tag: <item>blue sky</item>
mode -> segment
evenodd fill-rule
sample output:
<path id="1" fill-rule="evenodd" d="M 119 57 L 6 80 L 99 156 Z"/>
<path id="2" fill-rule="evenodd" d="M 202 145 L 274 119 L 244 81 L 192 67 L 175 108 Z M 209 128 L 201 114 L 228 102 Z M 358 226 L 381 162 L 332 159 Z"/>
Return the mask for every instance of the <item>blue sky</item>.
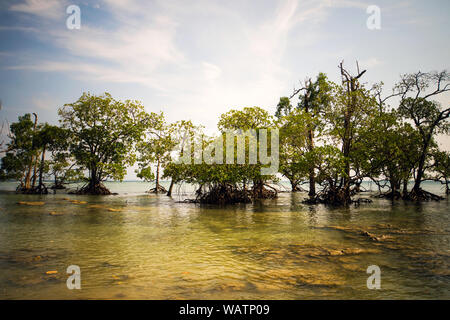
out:
<path id="1" fill-rule="evenodd" d="M 57 123 L 57 109 L 65 103 L 74 102 L 85 90 L 97 94 L 108 91 L 117 99 L 133 99 L 142 101 L 148 111 L 164 111 L 170 121 L 189 119 L 212 130 L 216 127 L 218 116 L 231 108 L 258 106 L 274 110 L 280 96 L 288 96 L 300 81 L 324 71 L 333 81 L 339 81 L 338 63 L 343 59 L 349 70 L 355 70 L 355 61 L 368 70 L 364 79 L 370 84 L 383 81 L 388 92 L 402 73 L 448 69 L 450 53 L 450 1 L 360 1 L 356 0 L 330 1 L 325 0 L 303 1 L 290 0 L 286 1 L 166 1 L 110 0 L 87 1 L 63 0 L 36 0 L 14 1 L 3 0 L 0 5 L 0 98 L 4 104 L 0 116 L 12 121 L 25 112 L 37 112 L 41 121 Z M 81 8 L 81 30 L 70 30 L 66 28 L 67 8 L 72 3 Z M 370 4 L 381 8 L 381 30 L 369 30 L 365 24 L 369 15 L 365 11 Z M 450 149 L 449 137 L 440 137 L 445 149 Z M 441 102 L 448 104 L 450 100 L 446 95 Z"/>

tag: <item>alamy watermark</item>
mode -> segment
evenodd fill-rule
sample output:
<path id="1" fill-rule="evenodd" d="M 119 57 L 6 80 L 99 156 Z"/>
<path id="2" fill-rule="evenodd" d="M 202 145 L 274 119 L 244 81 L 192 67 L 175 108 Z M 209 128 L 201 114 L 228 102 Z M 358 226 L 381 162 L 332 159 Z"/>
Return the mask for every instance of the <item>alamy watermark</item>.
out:
<path id="1" fill-rule="evenodd" d="M 375 5 L 371 5 L 367 7 L 366 12 L 366 13 L 371 15 L 366 19 L 366 25 L 369 30 L 380 30 L 381 28 L 381 10 L 379 6 Z"/>
<path id="2" fill-rule="evenodd" d="M 368 278 L 366 283 L 368 289 L 381 289 L 381 271 L 378 265 L 371 265 L 367 268 L 366 273 L 371 274 Z"/>
<path id="3" fill-rule="evenodd" d="M 67 288 L 70 290 L 77 289 L 81 289 L 81 271 L 79 266 L 77 265 L 71 265 L 66 269 L 67 274 L 70 274 L 66 282 Z"/>
<path id="4" fill-rule="evenodd" d="M 66 18 L 66 26 L 69 30 L 80 29 L 81 27 L 81 11 L 79 6 L 75 5 L 69 5 L 66 10 L 66 13 L 70 15 Z"/>

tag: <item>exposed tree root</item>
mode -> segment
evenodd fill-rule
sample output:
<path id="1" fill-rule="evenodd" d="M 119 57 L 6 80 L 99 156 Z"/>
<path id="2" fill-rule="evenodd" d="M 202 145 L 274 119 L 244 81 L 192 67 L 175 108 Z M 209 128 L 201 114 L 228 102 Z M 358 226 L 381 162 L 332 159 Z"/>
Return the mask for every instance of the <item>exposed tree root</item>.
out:
<path id="1" fill-rule="evenodd" d="M 197 198 L 193 199 L 187 199 L 182 202 L 189 203 L 214 204 L 224 205 L 226 204 L 249 203 L 257 199 L 265 199 L 276 198 L 278 193 L 277 189 L 267 184 L 259 184 L 255 187 L 249 190 L 232 184 L 216 184 L 214 185 L 202 185 L 195 193 Z"/>
<path id="2" fill-rule="evenodd" d="M 437 201 L 444 200 L 444 198 L 440 196 L 424 190 L 423 189 L 419 189 L 417 190 L 413 189 L 407 196 L 407 200 L 416 201 L 431 201 L 429 200 Z"/>
<path id="3" fill-rule="evenodd" d="M 69 194 L 88 195 L 86 194 L 93 195 L 110 195 L 112 194 L 109 189 L 106 188 L 103 184 L 99 183 L 94 185 L 88 184 L 84 186 L 80 189 L 72 192 L 69 192 Z"/>
<path id="4" fill-rule="evenodd" d="M 147 191 L 147 193 L 156 193 L 154 194 L 163 193 L 167 193 L 167 191 L 163 186 L 159 185 L 158 184 L 158 188 L 155 187 Z"/>
<path id="5" fill-rule="evenodd" d="M 352 198 L 348 199 L 345 195 L 344 189 L 338 188 L 340 189 L 327 188 L 326 188 L 313 197 L 308 197 L 310 198 L 304 200 L 303 203 L 308 204 L 320 204 L 318 203 L 325 204 L 335 206 L 346 206 L 352 204 L 359 205 L 363 203 L 371 203 L 372 200 L 365 198 L 359 198 L 355 200 L 351 199 Z"/>
<path id="6" fill-rule="evenodd" d="M 247 190 L 239 189 L 232 185 L 228 184 L 221 184 L 210 187 L 207 192 L 198 192 L 195 202 L 205 204 L 219 204 L 223 205 L 225 204 L 246 203 L 250 203 L 252 200 L 250 196 L 250 192 Z"/>
<path id="7" fill-rule="evenodd" d="M 59 190 L 66 189 L 66 188 L 65 186 L 61 184 L 56 184 L 58 185 L 52 185 L 50 188 L 50 189 L 55 190 Z"/>
<path id="8" fill-rule="evenodd" d="M 43 184 L 40 185 L 33 188 L 30 188 L 26 189 L 20 186 L 16 189 L 16 192 L 24 194 L 48 194 L 48 190 L 47 187 Z"/>
<path id="9" fill-rule="evenodd" d="M 326 188 L 320 192 L 315 196 L 308 199 L 304 201 L 304 203 L 311 204 L 316 204 L 320 203 L 324 204 L 340 206 L 343 205 L 347 205 L 351 204 L 352 200 L 346 198 L 345 194 L 343 189 L 332 189 Z"/>
<path id="10" fill-rule="evenodd" d="M 402 199 L 403 198 L 402 194 L 398 191 L 392 191 L 392 190 L 386 193 L 381 193 L 375 196 L 375 197 L 380 198 L 384 198 L 394 200 Z"/>
<path id="11" fill-rule="evenodd" d="M 278 194 L 278 193 L 277 189 L 267 184 L 260 183 L 253 186 L 252 191 L 252 198 L 255 199 L 270 199 L 277 198 Z"/>

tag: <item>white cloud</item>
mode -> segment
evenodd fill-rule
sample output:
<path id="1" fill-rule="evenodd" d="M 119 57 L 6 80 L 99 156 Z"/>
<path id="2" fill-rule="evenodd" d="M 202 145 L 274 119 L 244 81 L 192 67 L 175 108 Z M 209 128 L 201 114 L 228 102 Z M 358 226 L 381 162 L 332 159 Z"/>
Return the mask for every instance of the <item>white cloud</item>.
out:
<path id="1" fill-rule="evenodd" d="M 57 105 L 57 101 L 48 94 L 42 94 L 42 95 L 35 97 L 34 96 L 31 100 L 32 105 L 41 110 L 47 111 L 54 110 Z"/>
<path id="2" fill-rule="evenodd" d="M 359 63 L 360 66 L 365 69 L 369 69 L 373 68 L 382 64 L 382 61 L 381 61 L 375 57 L 369 57 L 371 58 L 361 60 Z"/>
<path id="3" fill-rule="evenodd" d="M 417 38 L 404 22 L 421 16 L 421 7 L 404 1 L 398 3 L 380 2 L 382 13 L 382 31 L 368 34 L 365 26 L 366 10 L 371 1 L 346 0 L 338 1 L 329 0 L 245 1 L 196 0 L 190 1 L 98 0 L 93 2 L 81 1 L 82 19 L 80 30 L 67 30 L 64 23 L 55 20 L 66 18 L 65 8 L 69 4 L 67 0 L 27 0 L 9 7 L 11 11 L 29 14 L 35 19 L 17 19 L 12 26 L 0 26 L 0 32 L 33 32 L 33 44 L 20 51 L 0 52 L 10 69 L 60 73 L 80 81 L 71 85 L 79 90 L 116 90 L 121 97 L 142 99 L 145 106 L 153 110 L 163 108 L 169 120 L 192 119 L 209 127 L 215 127 L 218 115 L 230 109 L 256 105 L 267 108 L 274 108 L 280 96 L 289 94 L 298 80 L 321 71 L 329 73 L 330 78 L 339 78 L 337 64 L 344 57 L 353 68 L 357 58 L 361 68 L 376 68 L 367 77 L 382 75 L 383 79 L 394 81 L 399 73 L 427 63 L 432 67 L 446 62 L 436 53 L 425 52 L 433 58 L 424 60 L 422 51 L 416 49 Z M 433 48 L 444 42 L 429 43 L 434 37 L 427 37 L 422 39 Z M 42 97 L 33 104 L 43 107 L 48 104 Z M 443 44 L 437 52 L 447 52 Z M 42 45 L 34 47 L 36 41 L 42 41 Z M 445 28 L 432 31 L 441 34 Z M 392 54 L 386 55 L 386 48 L 390 48 Z M 348 26 L 356 29 L 342 29 Z"/>
<path id="4" fill-rule="evenodd" d="M 39 59 L 10 68 L 16 69 L 66 73 L 77 79 L 107 83 L 134 83 L 153 89 L 167 99 L 166 107 L 177 110 L 174 114 L 178 117 L 190 118 L 194 116 L 205 122 L 230 108 L 259 105 L 265 108 L 275 105 L 279 96 L 291 90 L 292 82 L 285 80 L 293 78 L 298 70 L 293 70 L 282 63 L 291 40 L 290 32 L 295 28 L 319 23 L 324 20 L 335 3 L 327 0 L 317 1 L 301 1 L 291 0 L 280 2 L 274 13 L 257 19 L 249 20 L 246 11 L 231 10 L 226 2 L 195 1 L 191 4 L 168 2 L 139 2 L 132 0 L 103 0 L 101 8 L 108 11 L 117 24 L 108 29 L 82 21 L 81 29 L 74 31 L 58 28 L 48 28 L 48 33 L 41 33 L 51 45 L 65 50 L 66 56 L 58 56 L 55 60 Z M 28 0 L 25 6 L 13 9 L 31 12 L 42 16 L 43 12 L 36 9 L 36 0 Z M 312 32 L 307 38 L 310 42 L 315 37 Z"/>
<path id="5" fill-rule="evenodd" d="M 117 64 L 113 67 L 124 67 L 130 72 L 154 71 L 158 67 L 165 64 L 178 64 L 183 62 L 183 54 L 178 50 L 174 44 L 173 38 L 175 34 L 175 29 L 167 23 L 156 22 L 154 25 L 146 26 L 139 28 L 124 26 L 116 31 L 111 31 L 92 28 L 84 25 L 78 32 L 68 32 L 64 30 L 53 32 L 53 40 L 58 46 L 67 50 L 73 56 L 85 58 L 94 58 Z"/>
<path id="6" fill-rule="evenodd" d="M 57 19 L 65 16 L 65 9 L 68 4 L 66 0 L 25 0 L 25 2 L 17 4 L 12 5 L 9 10 L 19 12 L 35 15 L 44 18 L 53 19 Z"/>
<path id="7" fill-rule="evenodd" d="M 212 80 L 216 79 L 221 76 L 222 71 L 219 67 L 213 64 L 205 62 L 202 62 L 203 72 L 204 78 L 208 80 Z"/>

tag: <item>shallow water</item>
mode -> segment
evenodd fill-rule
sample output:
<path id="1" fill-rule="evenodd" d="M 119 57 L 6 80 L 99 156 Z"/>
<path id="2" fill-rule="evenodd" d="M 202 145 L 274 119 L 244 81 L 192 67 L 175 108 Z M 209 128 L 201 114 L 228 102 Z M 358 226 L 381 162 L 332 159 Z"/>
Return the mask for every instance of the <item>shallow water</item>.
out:
<path id="1" fill-rule="evenodd" d="M 149 184 L 134 182 L 108 184 L 112 191 L 120 192 L 115 196 L 75 196 L 60 194 L 43 196 L 0 193 L 0 299 L 271 299 L 407 299 L 450 299 L 450 230 L 448 201 L 415 204 L 374 199 L 373 203 L 345 209 L 300 204 L 305 193 L 281 193 L 278 199 L 259 202 L 254 204 L 223 207 L 176 203 L 187 196 L 180 195 L 173 198 L 143 194 Z M 68 290 L 66 286 L 66 267 L 77 264 L 81 269 L 81 290 Z M 370 264 L 381 268 L 381 290 L 369 290 L 365 284 L 369 275 L 365 271 Z M 43 205 L 19 205 L 18 201 L 44 201 Z M 14 184 L 8 183 L 0 185 L 3 190 L 14 190 Z M 440 185 L 428 184 L 428 190 L 439 192 Z M 368 231 L 376 240 L 364 235 L 362 231 Z M 46 271 L 59 271 L 47 276 Z M 181 187 L 178 192 L 190 191 Z M 69 200 L 78 200 L 82 203 L 74 203 Z"/>

